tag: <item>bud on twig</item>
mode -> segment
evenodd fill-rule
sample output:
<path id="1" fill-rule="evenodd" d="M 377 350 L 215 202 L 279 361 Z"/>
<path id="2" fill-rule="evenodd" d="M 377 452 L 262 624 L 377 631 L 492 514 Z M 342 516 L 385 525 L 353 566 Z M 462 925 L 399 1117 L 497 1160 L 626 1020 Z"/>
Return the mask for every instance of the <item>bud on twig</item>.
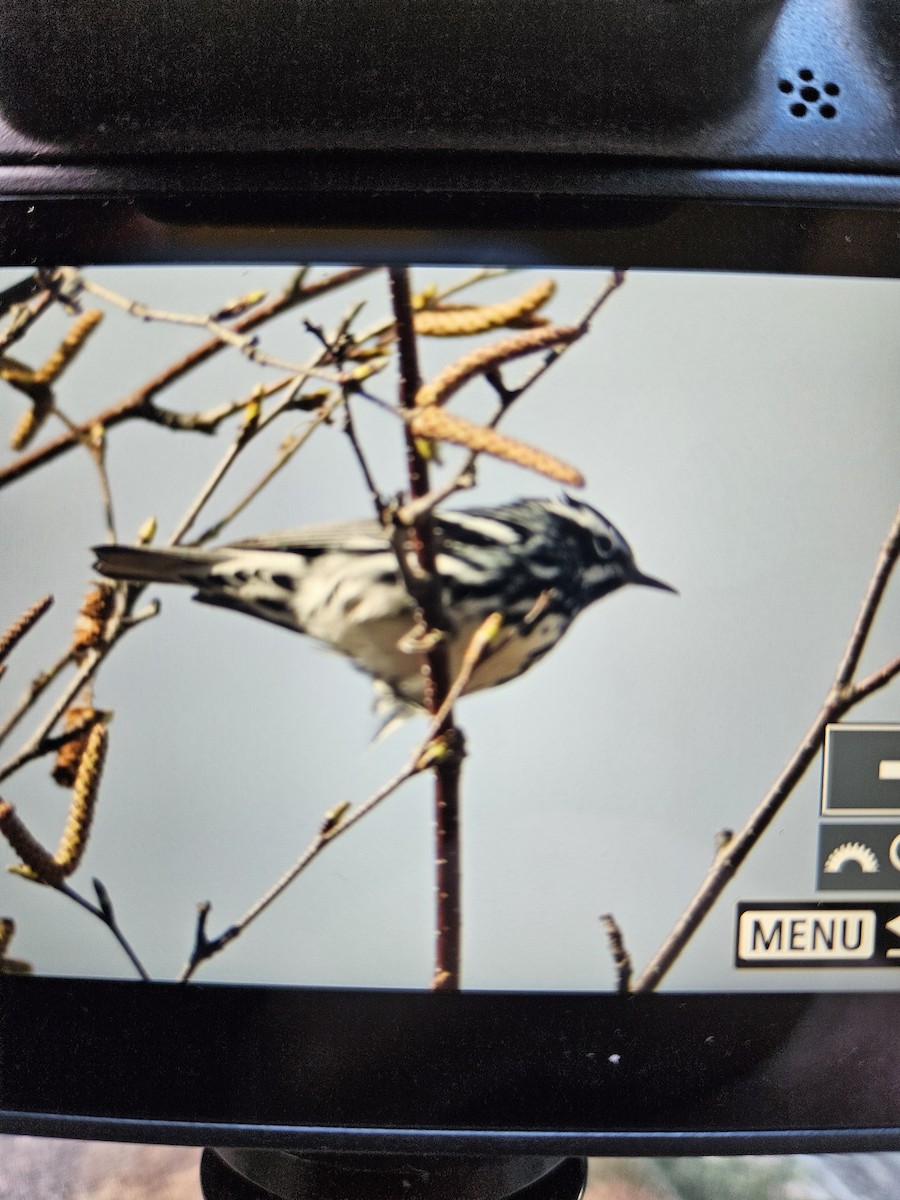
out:
<path id="1" fill-rule="evenodd" d="M 256 432 L 262 412 L 262 400 L 264 396 L 264 390 L 261 385 L 257 385 L 250 400 L 245 407 L 240 433 L 242 438 L 247 438 Z"/>
<path id="2" fill-rule="evenodd" d="M 419 756 L 415 764 L 415 771 L 420 772 L 448 761 L 457 756 L 458 752 L 458 747 L 453 739 L 441 734 L 431 740 Z"/>
<path id="3" fill-rule="evenodd" d="M 143 522 L 138 531 L 137 538 L 138 545 L 148 545 L 152 543 L 156 536 L 158 528 L 157 518 L 154 516 L 150 516 Z"/>
<path id="4" fill-rule="evenodd" d="M 97 899 L 99 908 L 108 924 L 112 926 L 115 924 L 115 916 L 112 902 L 108 890 L 99 878 L 94 878 L 92 882 Z"/>
<path id="5" fill-rule="evenodd" d="M 340 825 L 351 806 L 349 802 L 344 801 L 339 803 L 333 807 L 325 814 L 319 829 L 320 836 L 325 836 L 330 834 Z"/>
<path id="6" fill-rule="evenodd" d="M 235 318 L 242 315 L 249 309 L 260 303 L 268 294 L 263 290 L 256 290 L 248 293 L 244 297 L 235 298 L 229 301 L 213 314 L 211 319 L 217 321 Z"/>

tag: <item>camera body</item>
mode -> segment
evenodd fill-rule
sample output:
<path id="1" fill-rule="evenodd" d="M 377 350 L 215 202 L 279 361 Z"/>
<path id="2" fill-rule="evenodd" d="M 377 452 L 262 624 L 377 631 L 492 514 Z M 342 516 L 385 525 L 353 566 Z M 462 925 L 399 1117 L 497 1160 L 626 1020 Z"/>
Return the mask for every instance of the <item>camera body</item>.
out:
<path id="1" fill-rule="evenodd" d="M 646 0 L 595 0 L 566 4 L 343 0 L 321 3 L 119 5 L 93 0 L 68 11 L 36 3 L 6 4 L 0 48 L 0 240 L 4 266 L 25 269 L 66 264 L 274 264 L 288 261 L 628 268 L 894 280 L 900 277 L 900 177 L 897 172 L 900 23 L 891 0 Z M 900 1147 L 899 1059 L 890 1034 L 900 1020 L 900 999 L 888 986 L 759 991 L 413 990 L 403 988 L 156 983 L 1 976 L 0 1128 L 11 1131 L 309 1151 L 506 1155 L 808 1151 Z M 841 901 L 876 915 L 878 966 L 888 972 L 892 888 L 880 886 Z M 835 910 L 810 882 L 805 913 Z M 879 720 L 897 723 L 895 689 Z"/>

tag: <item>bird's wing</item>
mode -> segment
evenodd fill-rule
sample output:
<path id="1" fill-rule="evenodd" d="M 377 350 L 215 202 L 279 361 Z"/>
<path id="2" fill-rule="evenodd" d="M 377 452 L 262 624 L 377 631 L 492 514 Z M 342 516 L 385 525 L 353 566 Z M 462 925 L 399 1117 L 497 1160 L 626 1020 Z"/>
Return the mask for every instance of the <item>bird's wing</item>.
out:
<path id="1" fill-rule="evenodd" d="M 389 539 L 381 525 L 375 520 L 355 520 L 310 526 L 253 537 L 230 543 L 228 548 L 283 551 L 304 554 L 336 550 L 352 553 L 370 553 L 383 551 L 390 547 Z"/>
<path id="2" fill-rule="evenodd" d="M 233 542 L 218 549 L 269 550 L 314 555 L 331 550 L 360 554 L 382 552 L 390 547 L 390 539 L 379 522 L 373 519 L 361 519 L 308 526 L 297 529 L 270 533 Z M 478 516 L 492 517 L 494 510 L 486 509 L 482 510 L 472 509 L 464 526 L 454 519 L 455 513 L 433 513 L 434 531 L 440 543 L 446 537 L 471 544 L 491 544 L 496 541 L 497 520 L 483 521 L 479 525 L 490 525 L 491 538 L 479 531 Z M 516 511 L 515 506 L 510 506 L 510 512 Z"/>

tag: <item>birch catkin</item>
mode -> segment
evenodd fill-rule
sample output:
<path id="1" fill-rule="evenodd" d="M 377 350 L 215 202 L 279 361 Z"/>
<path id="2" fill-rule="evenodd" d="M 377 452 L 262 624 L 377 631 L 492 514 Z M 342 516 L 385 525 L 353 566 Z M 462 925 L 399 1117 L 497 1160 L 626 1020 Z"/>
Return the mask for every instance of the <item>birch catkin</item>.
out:
<path id="1" fill-rule="evenodd" d="M 578 339 L 585 331 L 579 326 L 548 326 L 529 331 L 481 348 L 451 364 L 418 390 L 415 405 L 422 407 L 445 404 L 447 400 L 467 382 L 476 376 L 497 368 L 508 362 L 545 349 L 550 349 Z"/>
<path id="2" fill-rule="evenodd" d="M 24 611 L 0 637 L 0 663 L 2 663 L 19 642 L 48 610 L 53 603 L 52 595 L 47 595 Z"/>
<path id="3" fill-rule="evenodd" d="M 0 831 L 24 865 L 23 868 L 10 868 L 45 884 L 52 885 L 60 883 L 63 878 L 63 869 L 50 854 L 33 836 L 18 816 L 13 806 L 0 800 Z"/>
<path id="4" fill-rule="evenodd" d="M 510 325 L 534 315 L 555 294 L 555 283 L 551 280 L 545 280 L 521 295 L 497 304 L 481 306 L 437 306 L 420 310 L 414 314 L 414 326 L 417 334 L 440 337 L 469 336 Z"/>
<path id="5" fill-rule="evenodd" d="M 55 858 L 63 876 L 71 875 L 79 865 L 87 844 L 95 810 L 108 743 L 108 725 L 99 721 L 90 730 L 73 789 L 72 800 L 67 820 Z"/>
<path id="6" fill-rule="evenodd" d="M 83 346 L 90 335 L 103 319 L 103 312 L 97 309 L 93 309 L 86 312 L 73 322 L 62 341 L 41 367 L 35 370 L 32 380 L 38 384 L 49 384 L 55 381 L 62 372 L 71 362 Z"/>
<path id="7" fill-rule="evenodd" d="M 413 410 L 409 417 L 409 426 L 415 436 L 448 442 L 462 446 L 474 452 L 484 453 L 512 462 L 569 486 L 579 487 L 584 485 L 583 476 L 574 467 L 539 449 L 500 433 L 496 429 L 478 425 L 435 406 Z"/>

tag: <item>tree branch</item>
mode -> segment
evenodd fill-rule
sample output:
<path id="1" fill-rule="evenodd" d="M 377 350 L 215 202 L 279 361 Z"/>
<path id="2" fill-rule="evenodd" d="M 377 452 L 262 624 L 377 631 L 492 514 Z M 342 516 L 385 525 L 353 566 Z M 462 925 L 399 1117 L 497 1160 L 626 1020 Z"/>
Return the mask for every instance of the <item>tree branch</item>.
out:
<path id="1" fill-rule="evenodd" d="M 38 674 L 32 681 L 8 717 L 0 726 L 0 745 L 34 705 L 47 688 L 71 662 L 73 658 L 73 652 L 70 647 L 52 666 Z"/>
<path id="2" fill-rule="evenodd" d="M 318 411 L 302 433 L 291 437 L 279 450 L 274 463 L 266 470 L 255 484 L 218 520 L 207 528 L 189 544 L 196 546 L 202 545 L 219 536 L 231 521 L 250 504 L 271 480 L 277 474 L 285 467 L 320 425 L 327 423 L 343 402 L 343 396 L 337 392 L 332 398 L 321 405 Z"/>
<path id="3" fill-rule="evenodd" d="M 97 424 L 107 429 L 132 419 L 143 419 L 169 427 L 211 432 L 201 423 L 189 424 L 161 412 L 154 403 L 155 397 L 227 347 L 227 343 L 212 337 L 173 363 L 126 397 L 78 425 L 75 429 L 48 442 L 27 454 L 21 455 L 0 471 L 0 489 L 70 450 Z M 375 271 L 375 267 L 357 267 L 338 271 L 312 284 L 290 284 L 267 304 L 259 306 L 231 327 L 236 333 L 246 333 L 299 305 L 337 288 L 353 282 Z"/>
<path id="4" fill-rule="evenodd" d="M 85 291 L 118 307 L 129 314 L 143 321 L 167 323 L 203 329 L 223 344 L 231 347 L 256 364 L 294 371 L 298 365 L 261 350 L 256 338 L 234 326 L 230 326 L 215 317 L 204 314 L 181 313 L 153 308 L 142 303 L 135 301 L 91 280 L 79 276 L 71 291 Z"/>
<path id="5" fill-rule="evenodd" d="M 594 317 L 609 299 L 627 280 L 624 272 L 616 270 L 603 290 L 592 302 L 575 327 L 563 327 L 562 332 L 567 339 L 554 345 L 518 388 L 510 389 L 504 385 L 498 368 L 522 353 L 535 353 L 534 337 L 506 339 L 504 353 L 488 353 L 487 362 L 482 358 L 480 370 L 498 393 L 500 403 L 485 428 L 494 429 L 514 402 L 521 398 L 566 351 L 587 332 Z M 457 492 L 470 489 L 475 483 L 475 470 L 480 451 L 472 451 L 454 477 L 425 495 L 404 505 L 398 512 L 398 519 L 405 524 L 410 524 L 436 507 Z M 546 334 L 542 329 L 537 340 Z M 511 351 L 510 358 L 504 357 L 507 351 Z M 522 351 L 522 345 L 531 347 Z"/>
<path id="6" fill-rule="evenodd" d="M 653 991 L 674 963 L 709 911 L 801 779 L 823 745 L 826 726 L 838 720 L 858 702 L 900 674 L 900 658 L 893 660 L 856 685 L 851 680 L 871 629 L 888 580 L 900 554 L 900 512 L 899 508 L 891 528 L 882 546 L 871 581 L 828 696 L 788 763 L 742 829 L 725 846 L 715 860 L 694 897 L 634 985 L 633 992 Z"/>
<path id="7" fill-rule="evenodd" d="M 47 288 L 43 272 L 37 271 L 31 275 L 23 278 L 0 292 L 0 318 L 12 308 L 19 304 L 26 302 Z"/>
<path id="8" fill-rule="evenodd" d="M 194 948 L 179 978 L 180 983 L 188 981 L 202 963 L 219 952 L 238 936 L 276 900 L 329 844 L 345 833 L 410 779 L 432 767 L 438 772 L 449 757 L 456 757 L 457 747 L 445 723 L 453 705 L 466 688 L 473 674 L 501 630 L 502 615 L 494 612 L 482 624 L 470 640 L 457 675 L 448 691 L 443 704 L 433 716 L 424 735 L 416 745 L 405 765 L 355 810 L 347 814 L 348 805 L 341 805 L 327 812 L 313 841 L 282 877 L 235 923 L 213 940 L 206 935 L 206 924 L 211 905 L 206 903 L 199 905 Z"/>
<path id="9" fill-rule="evenodd" d="M 432 987 L 437 990 L 453 990 L 459 987 L 461 955 L 461 879 L 459 817 L 459 785 L 462 756 L 453 754 L 435 767 L 436 861 L 436 962 Z M 423 578 L 415 587 L 413 597 L 419 606 L 428 646 L 423 657 L 427 674 L 425 692 L 427 708 L 433 713 L 441 712 L 451 688 L 448 652 L 444 636 L 428 637 L 433 631 L 443 636 L 448 626 L 442 605 L 440 579 L 436 567 L 436 548 L 430 510 L 418 517 L 411 527 L 411 541 Z M 400 365 L 400 408 L 408 413 L 414 409 L 421 384 L 408 271 L 403 268 L 391 268 L 389 274 Z M 429 493 L 428 465 L 408 424 L 405 429 L 411 501 L 419 500 Z M 439 733 L 456 732 L 452 709 L 447 709 Z"/>

